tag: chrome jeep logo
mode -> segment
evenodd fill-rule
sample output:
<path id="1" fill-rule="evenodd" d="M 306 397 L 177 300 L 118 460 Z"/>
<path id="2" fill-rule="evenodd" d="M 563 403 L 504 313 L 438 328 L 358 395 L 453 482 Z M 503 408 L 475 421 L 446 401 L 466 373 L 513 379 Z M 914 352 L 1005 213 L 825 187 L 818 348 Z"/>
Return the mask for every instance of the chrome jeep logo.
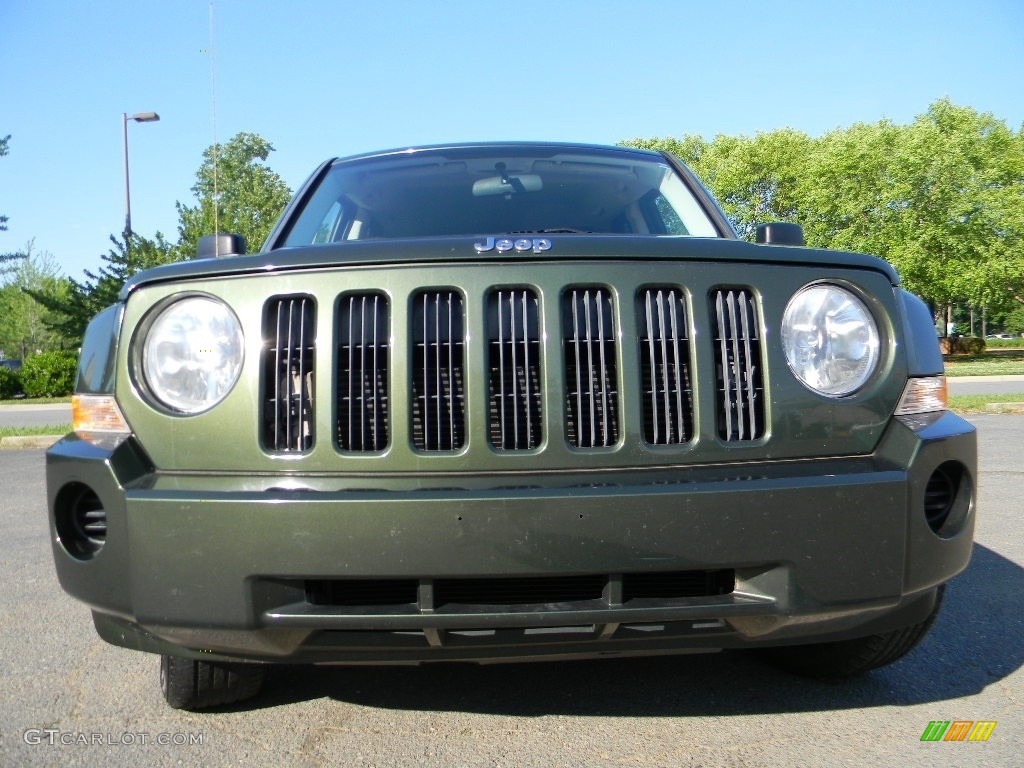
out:
<path id="1" fill-rule="evenodd" d="M 494 250 L 500 253 L 515 251 L 521 253 L 531 251 L 535 253 L 541 253 L 551 249 L 552 243 L 548 238 L 503 238 L 487 237 L 484 242 L 474 242 L 474 248 L 478 254 Z"/>

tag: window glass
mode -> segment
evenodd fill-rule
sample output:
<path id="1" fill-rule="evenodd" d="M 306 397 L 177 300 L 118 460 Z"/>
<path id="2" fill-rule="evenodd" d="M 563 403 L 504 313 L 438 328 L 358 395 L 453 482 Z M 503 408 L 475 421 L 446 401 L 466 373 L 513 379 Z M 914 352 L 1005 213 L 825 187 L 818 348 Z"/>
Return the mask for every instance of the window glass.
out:
<path id="1" fill-rule="evenodd" d="M 336 161 L 291 225 L 284 244 L 301 245 L 360 239 L 496 234 L 557 233 L 717 236 L 717 231 L 705 210 L 673 168 L 658 156 L 624 150 L 511 145 L 505 146 L 428 149 Z"/>
<path id="2" fill-rule="evenodd" d="M 337 230 L 341 221 L 342 207 L 341 202 L 336 200 L 330 207 L 323 219 L 320 226 L 313 239 L 313 244 L 332 242 L 337 239 Z"/>

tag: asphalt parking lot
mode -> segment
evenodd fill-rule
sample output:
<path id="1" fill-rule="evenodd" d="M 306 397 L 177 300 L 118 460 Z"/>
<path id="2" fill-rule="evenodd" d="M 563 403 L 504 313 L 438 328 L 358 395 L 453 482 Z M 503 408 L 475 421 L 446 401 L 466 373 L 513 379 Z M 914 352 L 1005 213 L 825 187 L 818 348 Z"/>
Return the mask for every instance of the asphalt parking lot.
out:
<path id="1" fill-rule="evenodd" d="M 5 451 L 0 457 L 0 518 L 6 542 L 0 616 L 0 766 L 98 765 L 315 766 L 323 765 L 598 766 L 920 766 L 1021 765 L 1024 689 L 1024 541 L 1020 534 L 1019 490 L 1024 474 L 1017 454 L 1024 416 L 976 416 L 982 443 L 977 541 L 971 566 L 954 581 L 933 630 L 917 650 L 896 664 L 841 686 L 812 683 L 783 674 L 742 653 L 647 659 L 487 667 L 429 666 L 414 668 L 277 668 L 271 674 L 262 697 L 242 708 L 198 714 L 167 709 L 158 690 L 156 657 L 109 646 L 95 636 L 87 608 L 66 596 L 55 582 L 46 528 L 42 449 Z M 997 722 L 987 742 L 921 742 L 925 729 L 935 720 Z"/>

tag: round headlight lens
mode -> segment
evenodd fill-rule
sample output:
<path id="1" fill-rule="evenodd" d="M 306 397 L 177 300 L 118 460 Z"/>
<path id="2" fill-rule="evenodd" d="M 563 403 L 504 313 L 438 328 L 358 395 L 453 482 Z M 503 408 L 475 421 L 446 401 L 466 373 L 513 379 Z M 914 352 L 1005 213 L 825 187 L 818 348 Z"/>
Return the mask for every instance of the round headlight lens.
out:
<path id="1" fill-rule="evenodd" d="M 789 367 L 797 378 L 809 388 L 824 395 L 839 397 L 853 393 L 865 384 L 877 367 L 880 345 L 877 325 L 864 303 L 850 291 L 834 285 L 820 284 L 806 287 L 793 296 L 786 308 L 782 323 L 782 341 Z"/>
<path id="2" fill-rule="evenodd" d="M 164 406 L 185 414 L 196 414 L 207 410 L 221 401 L 237 381 L 243 361 L 243 337 L 240 324 L 231 310 L 223 303 L 210 297 L 193 296 L 177 301 L 161 311 L 149 328 L 145 338 L 142 359 L 143 375 L 150 392 Z"/>

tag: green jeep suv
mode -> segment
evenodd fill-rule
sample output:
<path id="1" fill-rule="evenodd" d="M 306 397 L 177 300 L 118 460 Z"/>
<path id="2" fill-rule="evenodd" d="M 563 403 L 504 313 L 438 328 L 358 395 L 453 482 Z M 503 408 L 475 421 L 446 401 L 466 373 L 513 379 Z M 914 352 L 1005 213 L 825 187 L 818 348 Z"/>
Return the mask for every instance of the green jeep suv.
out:
<path id="1" fill-rule="evenodd" d="M 74 431 L 47 452 L 50 523 L 57 574 L 64 589 L 91 607 L 98 634 L 111 643 L 160 655 L 163 691 L 171 706 L 202 709 L 252 696 L 270 663 L 378 664 L 441 661 L 493 662 L 760 649 L 786 668 L 818 677 L 845 677 L 891 662 L 915 646 L 938 611 L 943 585 L 969 562 L 974 524 L 976 445 L 973 427 L 947 410 L 943 367 L 930 312 L 878 257 L 805 247 L 799 226 L 766 223 L 754 243 L 740 241 L 704 186 L 673 157 L 651 151 L 566 144 L 504 143 L 425 147 L 328 160 L 302 186 L 257 254 L 246 255 L 240 238 L 221 234 L 204 239 L 198 259 L 140 272 L 89 326 L 82 349 L 74 407 Z"/>

